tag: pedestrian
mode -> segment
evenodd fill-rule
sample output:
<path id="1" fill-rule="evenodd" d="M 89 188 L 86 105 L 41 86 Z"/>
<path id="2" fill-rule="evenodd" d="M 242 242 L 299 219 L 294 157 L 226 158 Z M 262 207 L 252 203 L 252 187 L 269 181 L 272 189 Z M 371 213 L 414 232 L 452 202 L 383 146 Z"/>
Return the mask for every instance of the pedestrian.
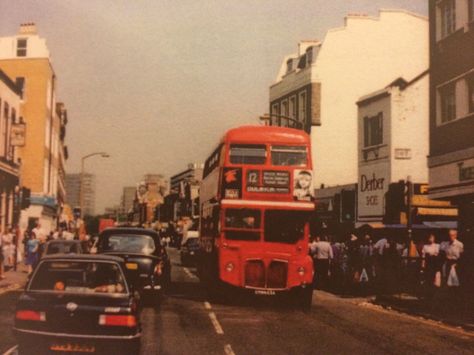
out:
<path id="1" fill-rule="evenodd" d="M 4 238 L 0 238 L 0 280 L 5 279 L 4 270 L 4 263 L 3 248 L 3 243 L 2 239 Z"/>
<path id="2" fill-rule="evenodd" d="M 33 228 L 32 233 L 34 233 L 37 240 L 41 242 L 45 242 L 46 240 L 46 234 L 41 225 L 40 222 L 37 222 L 35 228 Z"/>
<path id="3" fill-rule="evenodd" d="M 456 287 L 460 285 L 458 274 L 457 265 L 460 258 L 464 250 L 464 244 L 457 239 L 458 235 L 457 230 L 451 229 L 448 233 L 449 237 L 449 241 L 444 242 L 440 245 L 439 249 L 443 256 L 444 257 L 443 274 L 446 285 L 450 287 Z"/>
<path id="4" fill-rule="evenodd" d="M 313 256 L 315 271 L 315 278 L 316 286 L 319 288 L 327 287 L 329 274 L 330 260 L 333 259 L 333 249 L 325 236 L 322 241 L 318 235 L 316 241 L 312 246 L 312 250 L 311 251 Z"/>
<path id="5" fill-rule="evenodd" d="M 359 282 L 367 282 L 372 281 L 374 276 L 373 263 L 374 247 L 372 242 L 372 238 L 368 234 L 364 236 L 364 240 L 359 249 L 360 255 L 361 266 L 360 273 L 360 277 Z"/>
<path id="6" fill-rule="evenodd" d="M 13 243 L 14 239 L 13 231 L 9 228 L 2 236 L 2 249 L 4 266 L 7 266 L 8 268 L 12 268 L 14 264 L 14 257 L 15 247 Z"/>
<path id="7" fill-rule="evenodd" d="M 28 267 L 28 274 L 31 274 L 38 261 L 39 257 L 38 258 L 39 250 L 39 241 L 36 237 L 35 233 L 31 231 L 30 237 L 27 242 L 26 245 L 26 254 L 27 252 L 25 263 Z"/>
<path id="8" fill-rule="evenodd" d="M 424 276 L 424 280 L 427 293 L 427 296 L 432 296 L 435 288 L 441 286 L 441 271 L 439 254 L 440 250 L 440 245 L 436 242 L 436 238 L 434 234 L 430 233 L 427 239 L 427 243 L 423 245 L 421 252 L 422 258 L 422 263 L 421 265 Z"/>

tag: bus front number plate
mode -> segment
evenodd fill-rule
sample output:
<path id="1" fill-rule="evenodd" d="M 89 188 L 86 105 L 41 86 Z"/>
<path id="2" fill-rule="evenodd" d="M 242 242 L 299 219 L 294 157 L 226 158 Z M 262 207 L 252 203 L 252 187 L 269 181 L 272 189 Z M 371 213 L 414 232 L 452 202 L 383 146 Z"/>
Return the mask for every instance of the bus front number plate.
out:
<path id="1" fill-rule="evenodd" d="M 273 296 L 276 294 L 275 291 L 271 290 L 255 290 L 255 295 Z"/>

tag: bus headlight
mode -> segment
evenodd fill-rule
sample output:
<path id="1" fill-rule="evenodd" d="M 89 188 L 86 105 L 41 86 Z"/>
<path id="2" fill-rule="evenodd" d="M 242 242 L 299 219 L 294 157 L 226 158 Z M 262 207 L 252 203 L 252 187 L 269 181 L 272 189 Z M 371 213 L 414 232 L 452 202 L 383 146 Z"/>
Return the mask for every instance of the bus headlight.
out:
<path id="1" fill-rule="evenodd" d="M 232 272 L 234 269 L 234 264 L 231 262 L 230 262 L 226 264 L 225 268 L 227 272 Z"/>
<path id="2" fill-rule="evenodd" d="M 300 276 L 304 276 L 305 275 L 305 271 L 304 267 L 299 267 L 297 270 L 297 271 Z"/>

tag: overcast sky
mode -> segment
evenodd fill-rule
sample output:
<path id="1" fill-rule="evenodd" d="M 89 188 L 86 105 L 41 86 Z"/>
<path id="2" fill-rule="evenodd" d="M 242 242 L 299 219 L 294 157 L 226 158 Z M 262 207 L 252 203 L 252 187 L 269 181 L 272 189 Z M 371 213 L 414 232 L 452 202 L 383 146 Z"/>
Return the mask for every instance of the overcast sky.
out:
<path id="1" fill-rule="evenodd" d="M 67 166 L 67 172 L 79 172 L 81 156 L 97 151 L 105 151 L 111 155 L 110 159 L 92 158 L 86 161 L 86 169 L 97 175 L 97 208 L 99 212 L 105 207 L 119 203 L 123 186 L 135 185 L 145 173 L 161 173 L 168 177 L 187 167 L 188 162 L 203 162 L 226 129 L 235 126 L 258 123 L 258 116 L 268 111 L 268 88 L 275 78 L 283 57 L 296 51 L 300 39 L 323 39 L 327 29 L 342 26 L 344 15 L 355 12 L 376 15 L 380 8 L 404 9 L 427 15 L 427 0 L 118 0 L 0 0 L 0 37 L 16 34 L 20 22 L 36 22 L 40 36 L 46 38 L 58 80 L 58 99 L 67 105 L 69 117 L 67 140 L 70 156 Z"/>

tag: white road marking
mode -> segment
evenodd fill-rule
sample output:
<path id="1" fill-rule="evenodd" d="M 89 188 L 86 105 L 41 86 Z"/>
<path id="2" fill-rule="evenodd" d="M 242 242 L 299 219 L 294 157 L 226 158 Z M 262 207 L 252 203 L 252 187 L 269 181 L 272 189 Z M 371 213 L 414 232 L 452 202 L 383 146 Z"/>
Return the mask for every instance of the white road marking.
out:
<path id="1" fill-rule="evenodd" d="M 210 310 L 212 308 L 210 303 L 206 301 L 204 303 L 205 310 L 206 309 Z"/>
<path id="2" fill-rule="evenodd" d="M 235 355 L 235 354 L 230 344 L 226 344 L 224 347 L 225 354 L 228 355 Z"/>
<path id="3" fill-rule="evenodd" d="M 220 335 L 224 334 L 224 332 L 214 312 L 210 312 L 209 315 L 209 316 L 217 334 L 221 334 Z"/>
<path id="4" fill-rule="evenodd" d="M 14 346 L 6 351 L 6 352 L 3 353 L 3 355 L 9 355 L 18 354 L 18 345 L 16 345 Z"/>
<path id="5" fill-rule="evenodd" d="M 193 279 L 197 279 L 197 276 L 192 273 L 188 268 L 185 267 L 183 268 L 185 272 L 187 275 L 188 276 Z"/>

